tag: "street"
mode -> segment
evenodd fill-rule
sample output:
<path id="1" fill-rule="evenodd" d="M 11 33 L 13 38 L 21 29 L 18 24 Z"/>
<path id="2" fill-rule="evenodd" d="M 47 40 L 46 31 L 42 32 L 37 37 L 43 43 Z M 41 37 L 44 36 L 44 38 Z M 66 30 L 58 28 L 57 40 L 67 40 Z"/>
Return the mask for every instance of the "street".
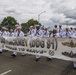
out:
<path id="1" fill-rule="evenodd" d="M 62 60 L 56 59 L 52 59 L 51 61 L 47 61 L 46 57 L 41 57 L 41 58 L 37 63 L 35 60 L 35 56 L 31 55 L 29 55 L 27 54 L 26 56 L 22 57 L 20 53 L 18 54 L 16 58 L 15 58 L 11 56 L 12 52 L 8 52 L 10 51 L 6 52 L 2 52 L 4 53 L 0 54 L 0 75 L 76 75 L 76 70 L 74 69 L 73 68 L 72 62 Z"/>

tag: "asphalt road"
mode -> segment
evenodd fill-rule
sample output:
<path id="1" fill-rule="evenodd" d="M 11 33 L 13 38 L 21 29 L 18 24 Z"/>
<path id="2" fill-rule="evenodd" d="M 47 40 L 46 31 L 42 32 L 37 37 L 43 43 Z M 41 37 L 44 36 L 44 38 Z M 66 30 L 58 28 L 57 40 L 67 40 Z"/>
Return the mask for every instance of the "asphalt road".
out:
<path id="1" fill-rule="evenodd" d="M 21 54 L 18 54 L 16 58 L 11 57 L 11 52 L 2 52 L 4 53 L 0 54 L 0 75 L 76 75 L 76 70 L 74 69 L 73 68 L 72 62 L 62 60 L 54 59 L 50 60 L 52 61 L 47 61 L 46 57 L 41 57 L 40 61 L 36 62 L 35 60 L 35 56 L 29 55 L 24 56 L 26 57 L 22 57 Z"/>

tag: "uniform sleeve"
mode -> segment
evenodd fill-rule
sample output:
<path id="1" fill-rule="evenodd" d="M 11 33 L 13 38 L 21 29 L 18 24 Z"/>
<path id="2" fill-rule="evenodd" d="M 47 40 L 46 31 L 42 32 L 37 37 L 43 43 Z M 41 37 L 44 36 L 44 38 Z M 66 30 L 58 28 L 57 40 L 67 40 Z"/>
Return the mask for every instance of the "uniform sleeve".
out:
<path id="1" fill-rule="evenodd" d="M 25 33 L 21 32 L 20 36 L 24 36 L 24 34 Z"/>
<path id="2" fill-rule="evenodd" d="M 40 37 L 43 37 L 44 35 L 45 34 L 41 31 L 43 30 L 40 30 Z"/>

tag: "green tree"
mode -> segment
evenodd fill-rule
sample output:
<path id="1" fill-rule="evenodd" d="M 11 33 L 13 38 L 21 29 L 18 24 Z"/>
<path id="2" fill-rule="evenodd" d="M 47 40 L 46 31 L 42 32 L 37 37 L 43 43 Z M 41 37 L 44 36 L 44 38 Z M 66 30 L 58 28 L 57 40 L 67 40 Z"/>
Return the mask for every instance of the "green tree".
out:
<path id="1" fill-rule="evenodd" d="M 37 20 L 31 19 L 29 21 L 28 19 L 27 25 L 29 26 L 37 24 L 41 25 Z"/>
<path id="2" fill-rule="evenodd" d="M 29 31 L 29 25 L 28 27 L 27 23 L 23 23 L 21 24 L 22 28 L 22 31 L 26 33 L 27 33 L 28 29 Z"/>
<path id="3" fill-rule="evenodd" d="M 23 32 L 24 31 L 25 32 L 29 31 L 29 27 L 32 25 L 33 26 L 37 24 L 41 25 L 37 20 L 31 19 L 29 20 L 27 21 L 29 22 L 23 23 L 21 24 Z"/>
<path id="4" fill-rule="evenodd" d="M 5 17 L 1 23 L 1 26 L 4 26 L 8 28 L 8 29 L 13 28 L 15 28 L 13 27 L 17 24 L 17 20 L 14 20 L 16 19 L 10 16 L 6 16 L 8 17 Z"/>

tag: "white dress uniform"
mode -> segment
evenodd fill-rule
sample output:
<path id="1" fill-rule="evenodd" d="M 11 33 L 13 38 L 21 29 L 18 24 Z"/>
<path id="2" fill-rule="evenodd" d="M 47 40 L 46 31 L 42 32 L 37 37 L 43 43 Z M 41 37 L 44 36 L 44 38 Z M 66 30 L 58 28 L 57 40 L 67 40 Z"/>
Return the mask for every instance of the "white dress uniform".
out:
<path id="1" fill-rule="evenodd" d="M 19 32 L 17 31 L 14 36 L 19 37 L 25 36 L 23 35 L 25 34 L 21 31 Z M 12 56 L 16 57 L 15 56 L 18 54 L 16 53 L 18 52 L 14 51 Z M 25 55 L 23 52 L 22 55 Z"/>
<path id="2" fill-rule="evenodd" d="M 59 31 L 58 32 L 60 37 L 64 36 L 63 35 L 64 30 L 63 29 L 59 29 Z"/>
<path id="3" fill-rule="evenodd" d="M 6 35 L 7 37 L 7 33 L 8 32 L 5 31 L 1 32 L 1 36 L 5 37 Z M 0 53 L 2 53 L 2 49 L 0 47 Z"/>
<path id="4" fill-rule="evenodd" d="M 9 35 L 10 37 L 14 36 L 13 37 L 15 36 L 14 33 L 15 32 L 10 32 Z"/>
<path id="5" fill-rule="evenodd" d="M 49 31 L 44 31 L 44 33 L 43 37 L 49 37 Z M 48 61 L 52 60 L 53 59 L 48 57 L 47 60 Z"/>
<path id="6" fill-rule="evenodd" d="M 69 30 L 68 32 L 64 31 L 62 35 L 62 37 L 71 37 Z"/>
<path id="7" fill-rule="evenodd" d="M 24 36 L 24 34 L 22 31 L 15 33 L 18 35 L 15 35 L 20 37 Z"/>
<path id="8" fill-rule="evenodd" d="M 43 36 L 44 37 L 49 37 L 49 31 L 44 31 Z"/>
<path id="9" fill-rule="evenodd" d="M 34 29 L 33 29 L 29 31 L 28 34 L 29 37 L 33 37 L 34 35 Z"/>
<path id="10" fill-rule="evenodd" d="M 16 28 L 14 31 L 14 33 L 17 33 L 18 32 Z"/>
<path id="11" fill-rule="evenodd" d="M 36 29 L 34 33 L 34 36 L 39 37 L 43 37 L 42 29 L 41 31 L 40 29 L 38 30 Z M 40 58 L 40 56 L 38 55 L 36 55 L 36 60 L 37 62 Z"/>
<path id="12" fill-rule="evenodd" d="M 38 29 L 40 30 L 35 30 L 34 35 L 34 36 L 39 37 L 43 37 L 43 33 L 42 30 Z"/>
<path id="13" fill-rule="evenodd" d="M 8 30 L 7 32 L 7 36 L 9 36 L 10 32 Z"/>

